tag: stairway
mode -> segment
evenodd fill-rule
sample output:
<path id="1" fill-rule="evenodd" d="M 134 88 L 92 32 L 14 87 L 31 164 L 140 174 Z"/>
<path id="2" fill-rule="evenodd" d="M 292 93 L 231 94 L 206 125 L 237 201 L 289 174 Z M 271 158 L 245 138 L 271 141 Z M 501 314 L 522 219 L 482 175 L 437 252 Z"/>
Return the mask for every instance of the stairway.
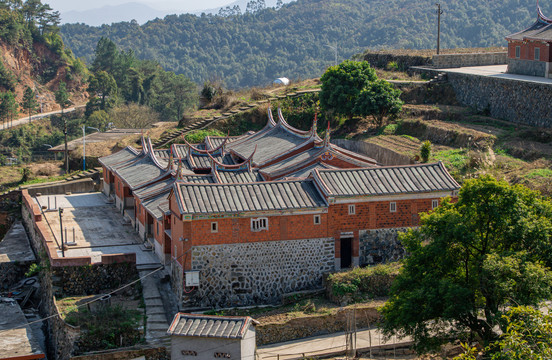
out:
<path id="1" fill-rule="evenodd" d="M 151 345 L 164 346 L 170 351 L 170 338 L 166 333 L 169 327 L 169 323 L 166 315 L 165 310 L 161 296 L 157 286 L 157 280 L 156 276 L 160 272 L 147 276 L 152 270 L 147 268 L 139 269 L 139 276 L 142 278 L 141 281 L 143 289 L 143 295 L 146 311 L 146 342 Z"/>

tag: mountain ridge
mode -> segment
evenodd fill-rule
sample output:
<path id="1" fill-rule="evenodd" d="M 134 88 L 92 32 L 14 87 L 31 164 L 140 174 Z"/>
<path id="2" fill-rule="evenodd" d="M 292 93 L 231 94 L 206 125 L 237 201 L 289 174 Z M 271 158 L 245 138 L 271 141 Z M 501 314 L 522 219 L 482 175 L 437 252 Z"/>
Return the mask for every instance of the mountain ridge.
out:
<path id="1" fill-rule="evenodd" d="M 234 15 L 225 17 L 205 14 L 201 16 L 186 14 L 168 16 L 148 22 L 141 26 L 129 23 L 118 23 L 98 28 L 77 24 L 68 24 L 61 27 L 63 39 L 76 55 L 91 61 L 97 41 L 103 36 L 110 37 L 121 49 L 133 49 L 139 58 L 157 60 L 164 68 L 186 75 L 199 84 L 210 79 L 223 79 L 228 87 L 235 88 L 269 84 L 273 79 L 284 76 L 293 79 L 319 76 L 326 67 L 334 64 L 335 52 L 327 46 L 338 46 L 338 62 L 366 49 L 421 49 L 434 48 L 436 41 L 437 18 L 435 4 L 429 1 L 401 0 L 299 0 L 284 5 L 278 10 L 267 8 L 251 14 Z M 532 0 L 506 0 L 491 2 L 449 0 L 443 7 L 444 12 L 441 18 L 441 48 L 505 46 L 505 35 L 527 28 L 536 18 L 535 5 Z M 552 14 L 552 3 L 542 4 L 545 14 Z"/>

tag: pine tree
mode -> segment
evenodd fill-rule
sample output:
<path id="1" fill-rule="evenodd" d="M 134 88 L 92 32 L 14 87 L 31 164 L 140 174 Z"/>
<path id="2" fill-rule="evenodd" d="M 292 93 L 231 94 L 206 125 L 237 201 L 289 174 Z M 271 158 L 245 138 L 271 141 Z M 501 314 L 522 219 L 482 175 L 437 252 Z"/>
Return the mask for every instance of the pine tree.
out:
<path id="1" fill-rule="evenodd" d="M 26 88 L 23 96 L 23 100 L 20 105 L 23 109 L 27 111 L 29 115 L 29 122 L 31 122 L 31 119 L 32 113 L 36 112 L 37 108 L 38 108 L 38 104 L 36 100 L 36 95 L 34 91 L 28 86 Z"/>

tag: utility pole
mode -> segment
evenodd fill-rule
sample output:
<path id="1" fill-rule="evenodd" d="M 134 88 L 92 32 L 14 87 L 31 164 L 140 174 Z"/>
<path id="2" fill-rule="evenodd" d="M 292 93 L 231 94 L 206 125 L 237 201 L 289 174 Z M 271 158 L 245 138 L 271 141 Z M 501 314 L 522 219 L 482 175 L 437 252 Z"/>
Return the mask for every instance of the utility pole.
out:
<path id="1" fill-rule="evenodd" d="M 63 208 L 60 207 L 58 210 L 59 214 L 60 224 L 61 242 L 62 257 L 65 257 L 64 250 L 64 244 L 63 229 L 62 218 Z"/>
<path id="2" fill-rule="evenodd" d="M 65 169 L 67 175 L 69 172 L 68 154 L 67 135 L 67 121 L 65 117 L 63 115 L 63 107 L 62 110 L 62 117 L 64 120 L 64 131 L 65 153 Z"/>
<path id="3" fill-rule="evenodd" d="M 437 56 L 440 52 L 440 22 L 441 14 L 443 14 L 443 10 L 442 12 L 440 3 L 436 3 L 435 5 L 437 6 L 438 22 L 437 42 Z"/>

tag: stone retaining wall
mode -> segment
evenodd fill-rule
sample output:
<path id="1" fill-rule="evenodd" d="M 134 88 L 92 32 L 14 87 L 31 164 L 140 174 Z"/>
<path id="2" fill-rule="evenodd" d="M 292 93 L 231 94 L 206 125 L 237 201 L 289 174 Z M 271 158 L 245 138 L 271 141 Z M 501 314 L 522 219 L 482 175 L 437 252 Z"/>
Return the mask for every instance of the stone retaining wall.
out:
<path id="1" fill-rule="evenodd" d="M 526 75 L 530 76 L 534 76 L 545 77 L 546 73 L 546 62 L 540 61 L 529 60 L 519 59 L 508 59 L 508 68 L 507 72 L 509 73 Z"/>
<path id="2" fill-rule="evenodd" d="M 342 332 L 347 330 L 347 318 L 354 309 L 340 309 L 335 313 L 323 315 L 316 315 L 292 319 L 281 323 L 261 324 L 256 327 L 256 342 L 257 346 L 274 343 L 289 341 L 307 337 L 316 336 L 338 332 Z M 360 306 L 356 308 L 356 327 L 360 329 L 374 326 L 381 317 L 375 307 L 362 307 Z"/>
<path id="3" fill-rule="evenodd" d="M 400 154 L 394 151 L 375 144 L 361 141 L 357 141 L 341 139 L 332 139 L 331 142 L 336 145 L 351 151 L 365 155 L 374 159 L 384 165 L 405 165 L 413 163 L 409 156 L 402 154 Z"/>
<path id="4" fill-rule="evenodd" d="M 447 72 L 447 78 L 456 93 L 457 99 L 461 104 L 475 109 L 489 116 L 525 125 L 548 128 L 552 127 L 552 84 L 538 83 L 513 79 Z M 425 68 L 417 71 L 435 74 L 442 72 Z"/>
<path id="5" fill-rule="evenodd" d="M 500 65 L 507 64 L 508 59 L 507 56 L 507 52 L 491 52 L 487 53 L 476 53 L 454 54 L 445 54 L 433 55 L 432 61 L 435 68 L 453 68 L 473 66 Z"/>
<path id="6" fill-rule="evenodd" d="M 388 229 L 362 230 L 359 231 L 359 239 L 360 243 L 359 254 L 359 265 L 361 266 L 372 265 L 380 263 L 386 263 L 396 261 L 402 259 L 406 254 L 404 248 L 398 239 L 398 233 L 408 230 L 408 228 L 390 228 Z"/>
<path id="7" fill-rule="evenodd" d="M 335 261 L 335 253 L 334 242 L 332 238 L 276 241 L 206 246 L 197 246 L 192 248 L 192 270 L 200 271 L 200 287 L 189 297 L 189 305 L 218 308 L 224 307 L 253 305 L 280 302 L 283 294 L 303 290 L 321 288 L 324 274 L 334 271 Z"/>

